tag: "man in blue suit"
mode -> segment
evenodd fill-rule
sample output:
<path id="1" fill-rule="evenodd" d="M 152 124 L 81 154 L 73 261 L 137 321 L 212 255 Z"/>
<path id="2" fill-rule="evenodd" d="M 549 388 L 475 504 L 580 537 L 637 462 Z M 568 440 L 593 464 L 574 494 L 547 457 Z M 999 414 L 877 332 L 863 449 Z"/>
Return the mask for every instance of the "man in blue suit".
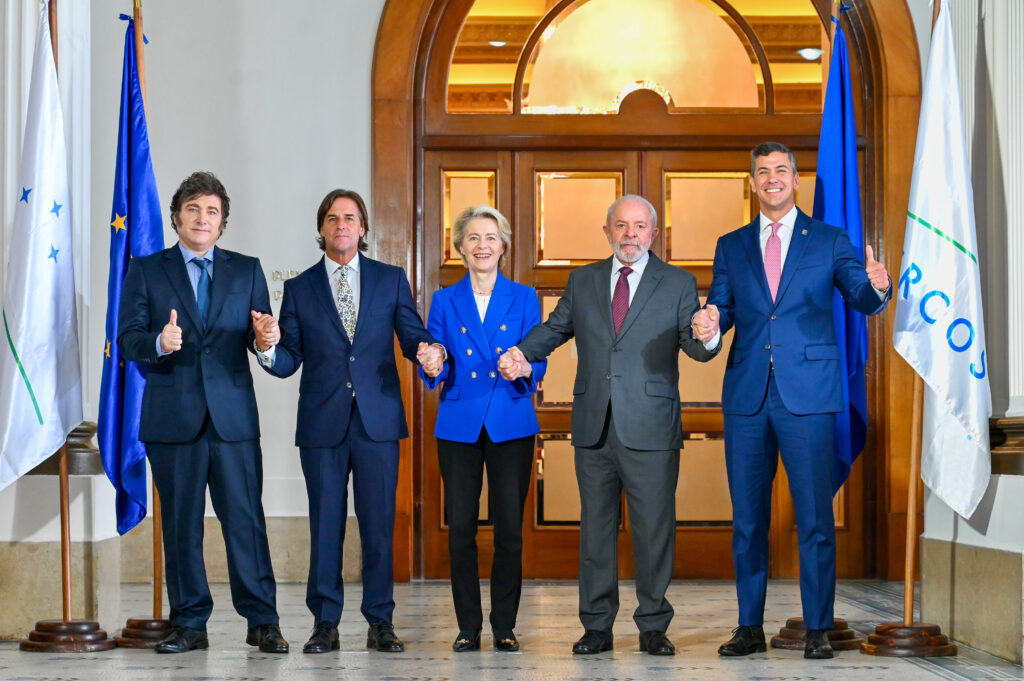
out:
<path id="1" fill-rule="evenodd" d="M 281 635 L 275 601 L 275 586 L 261 501 L 262 477 L 259 420 L 247 353 L 256 340 L 250 315 L 270 311 L 267 283 L 258 259 L 214 247 L 228 221 L 229 199 L 221 182 L 210 173 L 198 172 L 183 181 L 170 202 L 171 221 L 180 242 L 164 251 L 130 261 L 120 307 L 118 344 L 125 358 L 146 366 L 147 378 L 141 413 L 140 438 L 145 444 L 163 509 L 163 535 L 172 631 L 155 649 L 161 653 L 176 653 L 209 646 L 205 627 L 213 606 L 203 562 L 203 521 L 207 486 L 225 538 L 232 598 L 236 611 L 248 620 L 247 642 L 265 652 L 287 653 L 288 645 Z"/>
<path id="2" fill-rule="evenodd" d="M 267 371 L 278 377 L 292 376 L 305 363 L 300 382 L 296 437 L 309 499 L 311 550 L 306 602 L 314 617 L 314 631 L 302 651 L 321 654 L 340 647 L 337 628 L 343 609 L 342 554 L 346 519 L 348 478 L 352 472 L 355 509 L 360 531 L 363 587 L 361 612 L 369 623 L 367 647 L 382 652 L 402 652 L 405 646 L 393 630 L 393 541 L 400 440 L 408 435 L 394 350 L 396 333 L 404 356 L 436 367 L 443 359 L 444 351 L 427 332 L 415 308 L 404 270 L 360 255 L 366 249 L 367 213 L 363 199 L 355 192 L 337 188 L 325 196 L 317 213 L 317 241 L 326 256 L 301 274 L 285 283 L 279 323 L 281 342 L 258 359 Z M 274 320 L 257 314 L 257 327 L 273 333 Z"/>
<path id="3" fill-rule="evenodd" d="M 834 414 L 844 409 L 838 346 L 832 322 L 832 300 L 837 288 L 849 305 L 868 315 L 880 313 L 891 296 L 891 282 L 883 265 L 875 261 L 868 245 L 866 267 L 844 231 L 812 219 L 795 207 L 795 192 L 799 184 L 793 153 L 782 144 L 767 142 L 752 149 L 750 186 L 759 198 L 761 213 L 753 222 L 718 239 L 707 307 L 694 317 L 697 338 L 708 341 L 734 327 L 736 332 L 726 367 L 722 398 L 727 467 L 733 510 L 733 550 L 739 608 L 739 625 L 732 639 L 718 649 L 721 656 L 738 656 L 766 650 L 762 619 L 766 594 L 772 485 L 780 452 L 790 483 L 798 531 L 801 594 L 806 635 L 805 658 L 830 658 L 834 655 L 825 632 L 832 627 L 835 580 L 835 533 L 832 500 Z"/>

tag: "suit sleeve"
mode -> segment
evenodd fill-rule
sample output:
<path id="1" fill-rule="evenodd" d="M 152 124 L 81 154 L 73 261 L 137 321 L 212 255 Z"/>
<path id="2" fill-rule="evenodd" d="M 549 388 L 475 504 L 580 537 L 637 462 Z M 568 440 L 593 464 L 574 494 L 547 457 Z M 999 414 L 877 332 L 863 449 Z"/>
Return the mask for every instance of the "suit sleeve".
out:
<path id="1" fill-rule="evenodd" d="M 268 286 L 259 259 L 255 259 L 253 270 L 253 284 L 251 293 L 250 310 L 272 315 Z M 248 319 L 247 342 L 246 348 L 255 355 L 254 343 L 255 339 L 255 331 L 251 314 Z"/>
<path id="2" fill-rule="evenodd" d="M 427 331 L 439 343 L 448 348 L 448 340 L 445 331 L 447 327 L 445 315 L 445 303 L 442 297 L 436 291 L 433 296 L 430 311 L 428 317 Z M 449 352 L 448 360 L 444 362 L 441 372 L 438 376 L 431 378 L 424 373 L 421 365 L 418 370 L 418 374 L 428 389 L 432 390 L 447 379 L 452 358 Z"/>
<path id="3" fill-rule="evenodd" d="M 151 323 L 147 285 L 142 266 L 134 259 L 129 262 L 128 270 L 122 286 L 122 294 L 118 315 L 118 331 L 117 344 L 126 360 L 136 362 L 156 362 L 160 359 L 156 350 L 156 340 L 160 333 L 151 331 Z"/>
<path id="4" fill-rule="evenodd" d="M 570 276 L 565 290 L 555 308 L 544 323 L 535 325 L 517 346 L 528 360 L 534 363 L 544 359 L 560 346 L 574 337 L 573 314 L 573 303 L 575 283 L 579 270 L 575 270 Z M 537 318 L 539 322 L 539 302 Z"/>
<path id="5" fill-rule="evenodd" d="M 397 279 L 397 300 L 394 323 L 396 332 L 403 355 L 415 364 L 419 364 L 416 356 L 419 343 L 424 342 L 431 344 L 437 343 L 424 326 L 421 318 L 415 308 L 408 279 L 402 269 Z"/>
<path id="6" fill-rule="evenodd" d="M 720 342 L 714 350 L 708 350 L 702 342 L 693 337 L 691 321 L 694 315 L 700 308 L 695 276 L 687 272 L 680 297 L 677 318 L 678 341 L 680 349 L 695 361 L 706 362 L 715 357 L 723 346 Z"/>
<path id="7" fill-rule="evenodd" d="M 264 370 L 272 375 L 284 378 L 292 375 L 299 369 L 303 360 L 303 340 L 302 331 L 296 308 L 295 280 L 289 280 L 284 283 L 284 294 L 278 322 L 281 333 L 281 339 L 276 347 L 273 365 L 269 366 L 260 363 Z"/>
<path id="8" fill-rule="evenodd" d="M 876 314 L 885 308 L 892 294 L 892 283 L 890 279 L 889 293 L 883 298 L 871 284 L 863 262 L 854 249 L 847 233 L 839 229 L 833 246 L 834 281 L 847 303 L 863 314 L 868 315 Z"/>
<path id="9" fill-rule="evenodd" d="M 734 297 L 724 251 L 723 238 L 718 239 L 713 264 L 713 278 L 708 292 L 707 303 L 715 305 L 719 311 L 720 315 L 719 325 L 720 331 L 723 335 L 733 326 L 734 318 Z"/>

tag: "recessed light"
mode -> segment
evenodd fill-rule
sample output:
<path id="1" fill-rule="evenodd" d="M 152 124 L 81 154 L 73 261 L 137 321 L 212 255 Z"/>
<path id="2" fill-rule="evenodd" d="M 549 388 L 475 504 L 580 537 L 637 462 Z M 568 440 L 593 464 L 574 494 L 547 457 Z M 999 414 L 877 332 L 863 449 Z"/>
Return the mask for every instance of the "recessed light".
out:
<path id="1" fill-rule="evenodd" d="M 503 41 L 493 40 L 488 43 L 493 47 L 499 48 L 505 46 L 507 42 Z"/>
<path id="2" fill-rule="evenodd" d="M 804 48 L 797 50 L 797 54 L 807 61 L 815 61 L 821 57 L 823 50 L 819 48 Z"/>

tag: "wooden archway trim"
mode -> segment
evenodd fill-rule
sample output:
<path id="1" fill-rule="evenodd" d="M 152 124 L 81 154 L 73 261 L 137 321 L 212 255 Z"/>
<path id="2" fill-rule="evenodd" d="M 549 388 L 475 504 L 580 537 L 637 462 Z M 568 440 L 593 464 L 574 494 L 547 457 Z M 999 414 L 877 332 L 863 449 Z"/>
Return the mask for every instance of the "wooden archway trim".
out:
<path id="1" fill-rule="evenodd" d="M 432 38 L 424 29 L 451 3 L 466 8 L 468 0 L 387 0 L 379 24 L 372 71 L 372 158 L 373 254 L 380 259 L 407 267 L 420 311 L 426 308 L 417 244 L 422 228 L 416 205 L 422 198 L 416 184 L 416 121 L 419 114 L 415 96 L 421 65 L 417 55 L 429 49 Z M 906 3 L 889 0 L 851 0 L 855 11 L 846 13 L 850 23 L 849 37 L 865 60 L 877 95 L 868 99 L 872 136 L 868 142 L 872 168 L 865 168 L 864 197 L 872 206 L 864 212 L 878 229 L 866 236 L 891 272 L 898 272 L 915 143 L 911 130 L 916 130 L 921 96 L 921 68 L 911 16 Z M 875 553 L 876 574 L 897 579 L 903 570 L 902 541 L 906 520 L 904 512 L 909 458 L 908 405 L 904 397 L 912 384 L 912 371 L 896 354 L 890 341 L 894 312 L 891 306 L 882 318 L 871 325 L 870 392 L 882 409 L 876 416 L 873 445 L 880 454 L 876 469 L 865 474 L 875 480 L 876 498 L 868 501 L 875 507 L 876 544 L 865 549 Z M 395 577 L 401 581 L 420 573 L 417 543 L 414 535 L 416 490 L 422 486 L 412 461 L 421 444 L 404 440 L 402 447 L 395 538 Z M 403 399 L 411 419 L 422 419 L 422 405 L 413 401 L 413 371 L 404 363 Z M 813 0 L 820 15 L 829 15 L 828 0 Z"/>

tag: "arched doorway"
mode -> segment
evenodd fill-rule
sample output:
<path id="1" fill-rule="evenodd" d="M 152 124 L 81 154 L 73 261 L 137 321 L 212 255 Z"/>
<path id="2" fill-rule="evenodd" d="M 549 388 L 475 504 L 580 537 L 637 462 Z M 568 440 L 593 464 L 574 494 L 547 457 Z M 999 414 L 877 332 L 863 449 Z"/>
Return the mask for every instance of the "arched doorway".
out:
<path id="1" fill-rule="evenodd" d="M 545 308 L 552 306 L 573 265 L 602 257 L 599 228 L 604 216 L 592 208 L 625 191 L 645 194 L 662 213 L 667 227 L 656 245 L 659 254 L 694 272 L 703 288 L 711 281 L 708 248 L 718 234 L 741 223 L 744 207 L 755 208 L 741 196 L 748 149 L 765 138 L 778 139 L 793 148 L 804 171 L 815 167 L 821 93 L 796 92 L 774 74 L 772 53 L 799 22 L 789 18 L 776 24 L 739 12 L 740 0 L 678 0 L 710 10 L 721 34 L 741 46 L 733 58 L 746 58 L 752 77 L 743 98 L 722 102 L 698 92 L 698 101 L 660 82 L 673 76 L 668 69 L 603 113 L 563 88 L 540 87 L 545 70 L 556 84 L 567 77 L 544 60 L 557 52 L 559 31 L 593 36 L 593 27 L 579 29 L 591 8 L 614 1 L 535 0 L 532 17 L 502 22 L 514 65 L 498 88 L 461 88 L 451 78 L 453 58 L 480 43 L 481 23 L 473 20 L 474 0 L 405 0 L 386 4 L 378 36 L 374 68 L 374 212 L 379 256 L 408 267 L 424 314 L 433 291 L 458 279 L 463 271 L 450 252 L 445 224 L 462 199 L 488 199 L 512 219 L 516 237 L 509 275 L 538 289 Z M 888 255 L 885 243 L 901 244 L 913 140 L 902 132 L 915 127 L 919 97 L 919 69 L 908 9 L 898 3 L 864 0 L 845 16 L 862 97 L 859 103 L 866 239 Z M 900 538 L 899 499 L 888 488 L 902 473 L 902 435 L 891 428 L 903 407 L 893 398 L 908 379 L 890 348 L 887 319 L 873 324 L 868 386 L 874 427 L 869 445 L 838 504 L 841 575 L 890 574 L 897 568 L 889 550 L 889 536 Z M 711 374 L 683 384 L 684 428 L 694 441 L 684 452 L 677 568 L 679 576 L 729 576 L 729 510 L 717 438 L 722 428 Z M 571 347 L 561 348 L 538 405 L 544 434 L 538 441 L 538 479 L 529 503 L 525 552 L 528 576 L 572 577 L 577 569 L 572 494 L 575 490 L 567 444 L 569 398 L 557 376 L 573 374 Z M 446 538 L 432 434 L 435 397 L 423 394 L 409 370 L 405 383 L 414 436 L 403 448 L 396 541 L 396 576 L 446 576 Z M 779 576 L 796 574 L 795 543 L 784 478 L 775 510 L 772 572 Z M 712 211 L 715 203 L 679 200 L 696 194 L 734 195 L 719 230 L 686 229 L 691 214 Z M 800 0 L 812 9 L 813 30 L 821 34 L 828 2 Z M 632 573 L 627 549 L 620 564 L 624 576 Z M 628 516 L 622 531 L 623 547 L 628 547 Z M 662 1 L 646 0 L 630 3 L 631 9 Z M 773 29 L 782 38 L 764 40 Z M 682 375 L 696 376 L 690 365 Z"/>

